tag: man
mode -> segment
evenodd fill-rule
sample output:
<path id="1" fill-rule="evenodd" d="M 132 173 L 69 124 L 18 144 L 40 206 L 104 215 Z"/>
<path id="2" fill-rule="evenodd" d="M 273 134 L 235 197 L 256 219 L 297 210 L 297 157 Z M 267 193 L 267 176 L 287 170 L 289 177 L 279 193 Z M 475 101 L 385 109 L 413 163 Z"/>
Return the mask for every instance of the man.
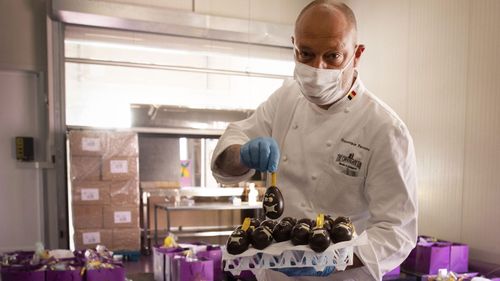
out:
<path id="1" fill-rule="evenodd" d="M 326 280 L 381 280 L 383 274 L 395 268 L 404 260 L 416 243 L 417 229 L 416 167 L 413 143 L 406 126 L 393 111 L 365 88 L 356 69 L 366 47 L 357 43 L 355 15 L 347 5 L 336 2 L 325 0 L 312 2 L 302 10 L 297 19 L 292 39 L 296 63 L 293 81 L 287 81 L 261 105 L 249 119 L 230 124 L 215 150 L 212 165 L 213 174 L 221 182 L 236 182 L 248 179 L 255 171 L 276 171 L 285 203 L 284 216 L 313 218 L 319 213 L 348 216 L 352 219 L 358 233 L 367 232 L 369 244 L 355 248 L 355 264 L 344 272 L 336 272 L 329 275 Z M 283 273 L 269 271 L 267 277 L 277 281 Z"/>

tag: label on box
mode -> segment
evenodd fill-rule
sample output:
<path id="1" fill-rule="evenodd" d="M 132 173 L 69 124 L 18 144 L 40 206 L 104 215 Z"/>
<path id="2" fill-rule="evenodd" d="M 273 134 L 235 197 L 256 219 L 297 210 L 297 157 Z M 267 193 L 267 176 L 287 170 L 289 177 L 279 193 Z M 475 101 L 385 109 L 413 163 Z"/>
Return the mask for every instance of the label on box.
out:
<path id="1" fill-rule="evenodd" d="M 83 233 L 83 244 L 86 245 L 93 244 L 97 244 L 101 243 L 100 234 L 99 232 L 86 232 L 88 233 Z"/>
<path id="2" fill-rule="evenodd" d="M 128 173 L 128 161 L 126 160 L 111 160 L 110 163 L 110 169 L 111 173 Z"/>
<path id="3" fill-rule="evenodd" d="M 81 189 L 81 200 L 84 201 L 94 201 L 99 200 L 99 190 L 96 188 L 88 188 L 84 189 Z"/>
<path id="4" fill-rule="evenodd" d="M 100 139 L 98 138 L 87 138 L 83 137 L 82 140 L 82 150 L 85 151 L 99 151 L 101 150 Z"/>
<path id="5" fill-rule="evenodd" d="M 132 216 L 130 211 L 116 211 L 118 212 L 114 212 L 114 222 L 115 224 L 126 223 L 131 223 L 132 221 Z"/>

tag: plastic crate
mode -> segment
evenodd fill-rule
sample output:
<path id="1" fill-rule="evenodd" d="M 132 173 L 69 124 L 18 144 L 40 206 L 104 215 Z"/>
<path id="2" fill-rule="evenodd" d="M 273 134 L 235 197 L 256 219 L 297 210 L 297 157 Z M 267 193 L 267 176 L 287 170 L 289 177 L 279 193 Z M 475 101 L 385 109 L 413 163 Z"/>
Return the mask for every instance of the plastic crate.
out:
<path id="1" fill-rule="evenodd" d="M 368 241 L 366 233 L 363 233 L 352 240 L 330 245 L 323 253 L 316 253 L 307 246 L 295 246 L 289 241 L 271 244 L 270 246 L 262 250 L 251 248 L 239 255 L 230 255 L 224 248 L 223 256 L 224 270 L 230 272 L 234 275 L 238 276 L 243 271 L 250 271 L 257 276 L 259 271 L 266 269 L 271 269 L 301 267 L 313 267 L 318 271 L 322 271 L 328 266 L 335 266 L 336 270 L 344 270 L 348 265 L 352 265 L 353 261 L 353 247 L 366 244 Z"/>

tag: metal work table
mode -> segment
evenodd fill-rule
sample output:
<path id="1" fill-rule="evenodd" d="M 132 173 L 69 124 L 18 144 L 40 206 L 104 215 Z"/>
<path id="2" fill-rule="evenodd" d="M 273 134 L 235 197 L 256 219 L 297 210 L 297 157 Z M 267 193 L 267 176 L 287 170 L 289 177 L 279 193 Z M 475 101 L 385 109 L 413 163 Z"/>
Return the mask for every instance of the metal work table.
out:
<path id="1" fill-rule="evenodd" d="M 158 244 L 158 209 L 166 211 L 167 227 L 167 233 L 171 231 L 170 220 L 170 212 L 175 211 L 206 211 L 229 210 L 260 210 L 262 207 L 262 202 L 258 202 L 254 205 L 250 205 L 246 202 L 242 202 L 241 205 L 235 205 L 231 203 L 196 203 L 192 205 L 178 205 L 165 203 L 163 204 L 154 204 L 154 238 L 155 244 Z M 232 232 L 231 231 L 207 231 L 205 235 L 202 233 L 196 236 L 228 235 Z"/>

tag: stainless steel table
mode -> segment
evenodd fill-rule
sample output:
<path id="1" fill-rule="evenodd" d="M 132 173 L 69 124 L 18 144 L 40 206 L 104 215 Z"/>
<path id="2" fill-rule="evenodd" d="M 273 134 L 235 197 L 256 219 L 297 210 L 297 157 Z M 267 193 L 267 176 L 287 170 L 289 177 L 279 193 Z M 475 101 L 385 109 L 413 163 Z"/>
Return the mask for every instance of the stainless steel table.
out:
<path id="1" fill-rule="evenodd" d="M 236 205 L 229 203 L 196 203 L 192 205 L 178 205 L 165 203 L 163 204 L 154 204 L 154 237 L 155 245 L 159 244 L 158 243 L 158 209 L 166 211 L 167 226 L 166 230 L 168 234 L 171 230 L 170 221 L 170 212 L 175 211 L 206 211 L 229 210 L 256 210 L 258 211 L 262 209 L 262 202 L 258 202 L 254 205 L 250 205 L 246 202 L 242 202 L 241 205 Z M 229 235 L 232 231 L 227 231 L 221 234 Z"/>

